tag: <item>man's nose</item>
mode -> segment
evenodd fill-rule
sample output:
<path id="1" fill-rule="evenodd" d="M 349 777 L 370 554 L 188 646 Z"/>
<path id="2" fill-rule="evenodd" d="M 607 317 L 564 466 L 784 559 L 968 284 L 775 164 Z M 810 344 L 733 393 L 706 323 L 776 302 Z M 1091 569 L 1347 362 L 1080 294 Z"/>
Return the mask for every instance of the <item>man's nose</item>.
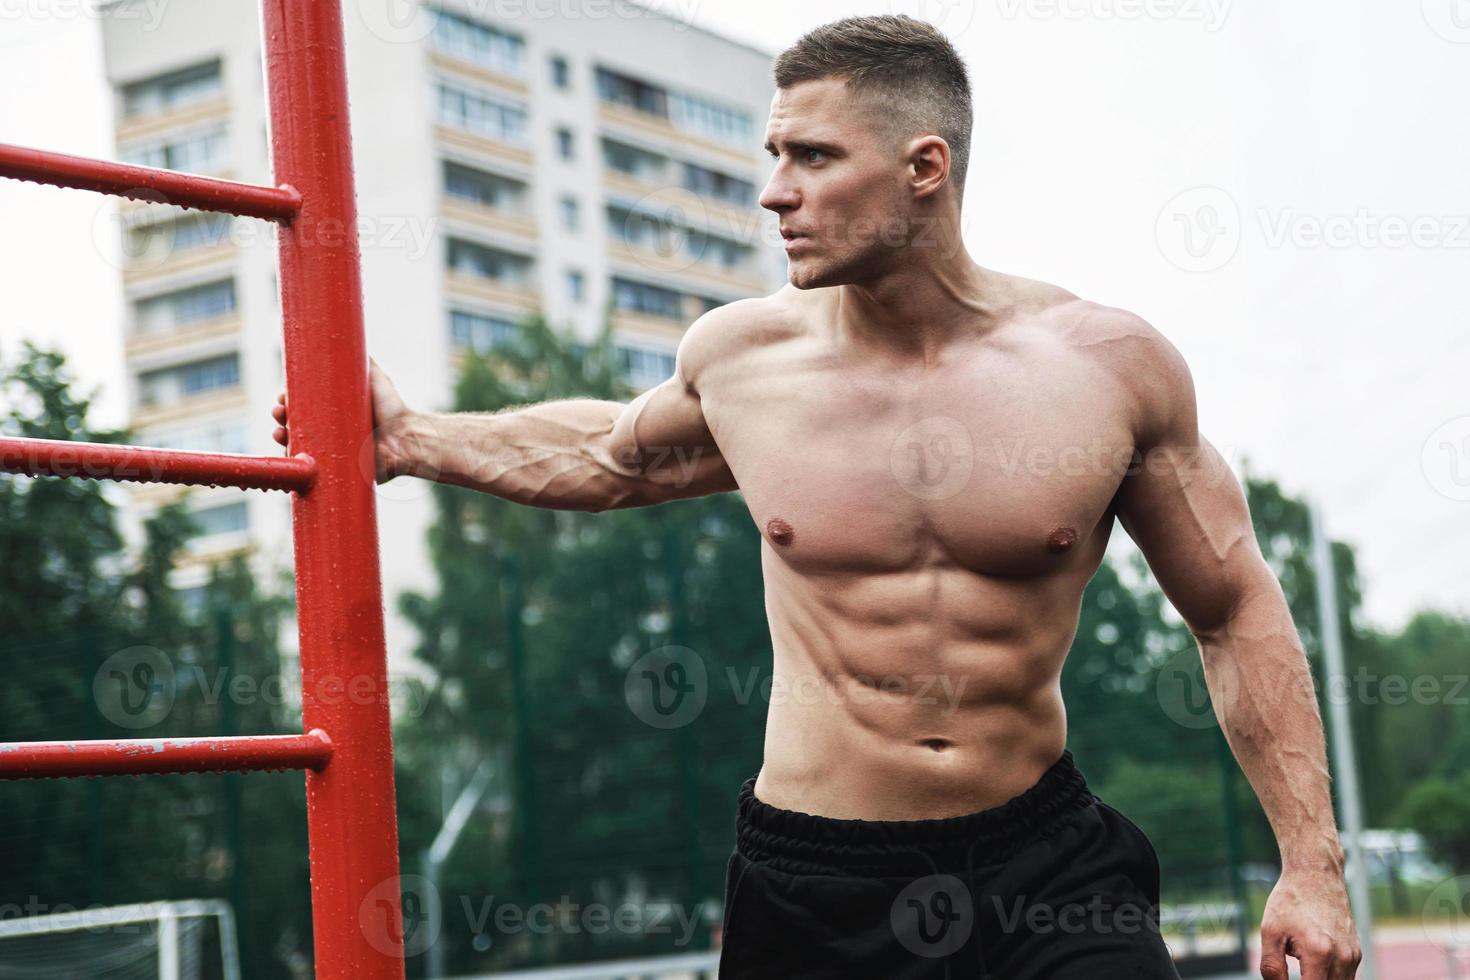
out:
<path id="1" fill-rule="evenodd" d="M 778 170 L 770 179 L 759 196 L 759 204 L 763 208 L 780 213 L 794 209 L 799 204 L 799 197 L 794 186 L 788 181 L 783 178 Z"/>

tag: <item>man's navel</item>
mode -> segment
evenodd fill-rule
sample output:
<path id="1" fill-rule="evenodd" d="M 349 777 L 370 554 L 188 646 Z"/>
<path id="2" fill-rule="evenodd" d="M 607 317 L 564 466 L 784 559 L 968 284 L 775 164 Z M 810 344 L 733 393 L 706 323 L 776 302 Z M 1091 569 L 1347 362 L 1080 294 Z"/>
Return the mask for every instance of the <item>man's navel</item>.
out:
<path id="1" fill-rule="evenodd" d="M 789 545 L 794 541 L 795 531 L 791 524 L 782 518 L 776 517 L 769 520 L 766 525 L 766 532 L 773 543 L 784 546 Z"/>

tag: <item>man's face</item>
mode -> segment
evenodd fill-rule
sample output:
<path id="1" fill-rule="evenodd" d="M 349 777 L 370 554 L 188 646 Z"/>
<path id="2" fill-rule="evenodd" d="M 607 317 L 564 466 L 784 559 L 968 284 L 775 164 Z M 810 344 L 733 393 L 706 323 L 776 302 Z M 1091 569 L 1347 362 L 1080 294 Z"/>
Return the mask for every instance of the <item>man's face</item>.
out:
<path id="1" fill-rule="evenodd" d="M 766 132 L 766 148 L 776 162 L 774 171 L 758 202 L 778 215 L 788 259 L 790 284 L 803 289 L 866 281 L 880 274 L 896 260 L 908 236 L 909 199 L 904 194 L 902 148 L 876 130 L 870 111 L 856 101 L 840 78 L 824 78 L 776 90 Z"/>

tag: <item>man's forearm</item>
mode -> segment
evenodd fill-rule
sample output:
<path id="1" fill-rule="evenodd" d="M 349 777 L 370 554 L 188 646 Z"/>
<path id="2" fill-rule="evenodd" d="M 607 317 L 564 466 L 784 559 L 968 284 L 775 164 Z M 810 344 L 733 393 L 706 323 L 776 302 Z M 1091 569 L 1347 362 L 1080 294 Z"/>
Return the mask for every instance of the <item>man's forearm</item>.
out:
<path id="1" fill-rule="evenodd" d="M 1278 583 L 1273 580 L 1243 597 L 1225 627 L 1208 634 L 1197 633 L 1212 702 L 1230 746 L 1262 804 L 1279 844 L 1284 870 L 1316 870 L 1341 875 L 1344 857 L 1333 809 L 1322 722 L 1309 669 L 1300 639 Z"/>
<path id="2" fill-rule="evenodd" d="M 382 452 L 389 457 L 392 475 L 411 475 L 469 488 L 525 504 L 552 509 L 599 511 L 628 504 L 636 491 L 638 471 L 619 465 L 608 450 L 608 437 L 624 406 L 616 402 L 571 398 L 492 413 L 412 413 L 384 431 Z"/>

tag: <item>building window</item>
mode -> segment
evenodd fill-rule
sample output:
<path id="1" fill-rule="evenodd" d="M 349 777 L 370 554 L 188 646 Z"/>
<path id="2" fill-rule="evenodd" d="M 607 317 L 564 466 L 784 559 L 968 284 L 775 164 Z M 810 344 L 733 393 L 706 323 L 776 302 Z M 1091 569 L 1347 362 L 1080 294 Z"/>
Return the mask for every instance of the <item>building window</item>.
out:
<path id="1" fill-rule="evenodd" d="M 455 348 L 470 350 L 483 354 L 497 347 L 514 342 L 520 331 L 518 325 L 509 319 L 470 313 L 456 310 L 450 313 L 451 343 Z"/>
<path id="2" fill-rule="evenodd" d="M 566 286 L 568 298 L 572 303 L 579 304 L 583 302 L 585 286 L 584 274 L 578 270 L 567 270 L 565 274 Z"/>
<path id="3" fill-rule="evenodd" d="M 616 310 L 673 319 L 682 319 L 681 297 L 678 292 L 664 288 L 615 276 L 613 280 L 613 305 Z"/>
<path id="4" fill-rule="evenodd" d="M 578 231 L 579 224 L 579 205 L 577 199 L 571 196 L 562 196 L 559 200 L 559 205 L 561 216 L 561 221 L 564 229 L 570 232 Z"/>
<path id="5" fill-rule="evenodd" d="M 524 73 L 525 41 L 518 36 L 446 11 L 438 9 L 432 37 L 434 47 L 445 54 L 506 74 L 519 76 Z"/>
<path id="6" fill-rule="evenodd" d="M 725 202 L 742 206 L 754 206 L 756 191 L 753 183 L 745 180 L 689 163 L 683 163 L 683 187 L 695 193 L 713 197 Z"/>
<path id="7" fill-rule="evenodd" d="M 224 169 L 227 165 L 227 136 L 224 126 L 216 126 L 210 129 L 168 140 L 136 145 L 121 152 L 122 161 L 132 164 L 172 170 L 206 174 Z"/>
<path id="8" fill-rule="evenodd" d="M 667 158 L 654 153 L 609 139 L 602 139 L 602 155 L 604 165 L 607 169 L 649 182 L 660 182 L 664 176 Z"/>
<path id="9" fill-rule="evenodd" d="M 217 420 L 173 429 L 147 431 L 140 438 L 140 444 L 161 448 L 194 451 L 243 454 L 247 452 L 247 436 L 244 423 L 237 420 Z"/>
<path id="10" fill-rule="evenodd" d="M 570 88 L 570 68 L 566 58 L 559 56 L 553 56 L 550 61 L 552 81 L 557 89 L 566 90 Z"/>
<path id="11" fill-rule="evenodd" d="M 527 113 L 523 108 L 482 95 L 442 81 L 438 86 L 438 117 L 440 122 L 463 129 L 478 135 L 513 143 L 524 144 L 527 140 Z"/>
<path id="12" fill-rule="evenodd" d="M 464 240 L 451 238 L 448 242 L 448 268 L 455 273 L 493 280 L 515 287 L 521 287 L 528 281 L 531 260 L 526 257 Z"/>
<path id="13" fill-rule="evenodd" d="M 194 396 L 238 386 L 240 382 L 239 359 L 237 352 L 168 368 L 151 371 L 139 375 L 140 404 L 145 407 L 156 407 L 170 405 Z"/>
<path id="14" fill-rule="evenodd" d="M 522 182 L 494 174 L 446 161 L 444 165 L 444 189 L 446 196 L 507 212 L 522 213 L 526 211 L 526 185 Z"/>
<path id="15" fill-rule="evenodd" d="M 228 240 L 232 227 L 232 217 L 221 214 L 199 214 L 130 228 L 126 244 L 128 257 L 138 258 L 159 253 L 165 256 L 170 253 L 217 245 Z"/>
<path id="16" fill-rule="evenodd" d="M 718 265 L 727 270 L 738 270 L 747 264 L 754 251 L 748 246 L 727 238 L 702 232 L 696 229 L 688 229 L 684 242 L 686 251 L 692 257 L 698 260 Z"/>
<path id="17" fill-rule="evenodd" d="M 680 94 L 671 97 L 672 120 L 676 126 L 683 130 L 732 144 L 743 146 L 754 141 L 752 117 L 744 111 L 724 106 L 696 96 Z"/>
<path id="18" fill-rule="evenodd" d="M 188 288 L 140 300 L 136 305 L 135 334 L 140 335 L 160 333 L 227 315 L 235 310 L 235 287 L 232 278 Z"/>
<path id="19" fill-rule="evenodd" d="M 556 134 L 559 156 L 564 159 L 571 160 L 574 156 L 574 135 L 570 129 L 563 127 L 557 129 Z"/>
<path id="20" fill-rule="evenodd" d="M 684 230 L 662 216 L 641 210 L 636 211 L 617 205 L 608 205 L 607 210 L 608 233 L 611 238 L 630 244 L 653 250 L 664 256 L 671 256 L 685 244 Z"/>
<path id="21" fill-rule="evenodd" d="M 637 79 L 599 67 L 596 71 L 596 81 L 599 98 L 603 101 L 626 106 L 648 114 L 664 118 L 669 117 L 668 94 L 664 89 L 641 81 Z"/>
<path id="22" fill-rule="evenodd" d="M 123 112 L 126 117 L 173 108 L 205 100 L 223 92 L 220 62 L 216 60 L 127 85 L 123 89 Z"/>
<path id="23" fill-rule="evenodd" d="M 246 502 L 241 501 L 190 511 L 189 516 L 198 527 L 194 537 L 201 538 L 247 531 L 249 526 Z"/>
<path id="24" fill-rule="evenodd" d="M 672 377 L 675 369 L 675 354 L 669 351 L 621 344 L 615 346 L 619 367 L 625 379 L 635 387 L 642 389 L 651 388 Z"/>

